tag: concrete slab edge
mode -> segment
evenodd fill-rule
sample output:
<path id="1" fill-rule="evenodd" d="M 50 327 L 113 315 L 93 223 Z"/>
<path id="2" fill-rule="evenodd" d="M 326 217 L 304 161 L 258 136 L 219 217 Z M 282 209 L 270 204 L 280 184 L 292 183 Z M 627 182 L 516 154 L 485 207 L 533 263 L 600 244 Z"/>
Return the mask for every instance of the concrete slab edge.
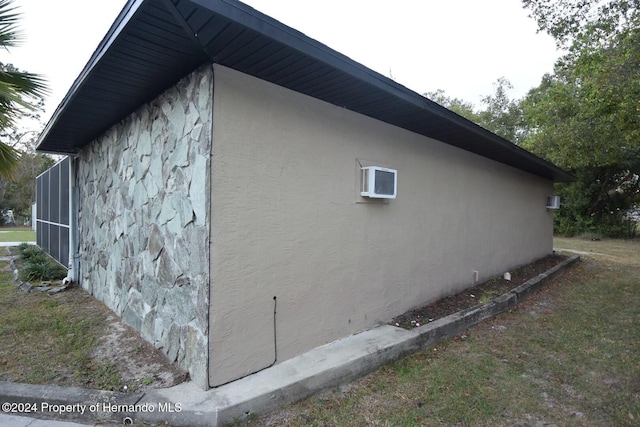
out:
<path id="1" fill-rule="evenodd" d="M 128 406 L 134 405 L 142 398 L 143 394 L 113 392 L 89 389 L 78 387 L 64 387 L 53 385 L 35 385 L 0 381 L 0 402 L 3 406 L 1 412 L 13 415 L 27 416 L 35 418 L 99 422 L 113 421 L 120 424 L 127 413 L 110 410 L 117 406 L 124 405 Z M 17 405 L 5 407 L 6 403 L 13 404 L 29 404 L 27 405 Z M 91 411 L 89 407 L 95 405 L 95 410 Z"/>
<path id="2" fill-rule="evenodd" d="M 190 383 L 180 384 L 171 388 L 151 390 L 143 394 L 130 394 L 61 387 L 0 382 L 0 402 L 37 402 L 73 404 L 83 402 L 109 401 L 141 406 L 145 404 L 150 405 L 157 410 L 151 411 L 101 414 L 101 419 L 92 414 L 87 418 L 72 414 L 54 418 L 121 421 L 126 415 L 136 422 L 158 423 L 164 421 L 173 426 L 215 427 L 246 419 L 251 416 L 265 414 L 285 405 L 295 403 L 320 391 L 353 381 L 396 359 L 432 346 L 442 340 L 460 334 L 472 326 L 507 310 L 537 290 L 545 283 L 561 274 L 581 258 L 576 255 L 508 292 L 492 300 L 410 330 L 384 325 L 322 346 L 259 373 L 208 391 L 202 391 Z M 157 411 L 159 403 L 168 404 L 169 411 Z M 35 418 L 47 417 L 52 418 L 49 414 L 41 414 Z"/>

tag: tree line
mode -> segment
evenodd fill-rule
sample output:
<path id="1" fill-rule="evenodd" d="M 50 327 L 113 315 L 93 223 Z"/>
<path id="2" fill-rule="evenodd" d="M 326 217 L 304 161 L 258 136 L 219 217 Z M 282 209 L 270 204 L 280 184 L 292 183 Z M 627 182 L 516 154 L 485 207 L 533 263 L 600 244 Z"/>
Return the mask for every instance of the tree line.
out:
<path id="1" fill-rule="evenodd" d="M 556 190 L 562 199 L 562 207 L 554 216 L 556 233 L 567 235 L 590 233 L 615 237 L 634 235 L 640 200 L 640 27 L 639 0 L 630 1 L 622 0 L 602 1 L 594 0 L 523 0 L 523 5 L 537 22 L 540 31 L 547 31 L 566 52 L 555 64 L 553 73 L 543 75 L 540 84 L 520 99 L 512 99 L 507 95 L 511 85 L 505 77 L 497 80 L 494 93 L 483 98 L 479 108 L 461 99 L 448 97 L 443 91 L 425 93 L 427 97 L 514 143 L 552 162 L 576 176 L 576 182 L 556 184 Z"/>

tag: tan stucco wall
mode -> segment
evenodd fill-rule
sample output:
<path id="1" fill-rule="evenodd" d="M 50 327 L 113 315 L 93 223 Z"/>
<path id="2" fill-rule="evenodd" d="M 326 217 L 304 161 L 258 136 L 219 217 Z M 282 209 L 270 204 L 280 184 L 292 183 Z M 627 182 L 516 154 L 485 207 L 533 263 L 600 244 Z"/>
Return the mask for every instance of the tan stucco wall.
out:
<path id="1" fill-rule="evenodd" d="M 216 65 L 215 72 L 212 177 L 212 225 L 210 343 L 210 385 L 217 386 L 269 365 L 274 359 L 274 295 L 277 299 L 277 350 L 279 362 L 323 344 L 383 323 L 411 308 L 473 284 L 473 270 L 479 270 L 481 280 L 552 252 L 552 214 L 545 209 L 546 196 L 552 193 L 551 182 L 439 142 Z M 398 198 L 387 203 L 363 203 L 358 194 L 358 161 L 364 165 L 374 163 L 398 169 Z"/>

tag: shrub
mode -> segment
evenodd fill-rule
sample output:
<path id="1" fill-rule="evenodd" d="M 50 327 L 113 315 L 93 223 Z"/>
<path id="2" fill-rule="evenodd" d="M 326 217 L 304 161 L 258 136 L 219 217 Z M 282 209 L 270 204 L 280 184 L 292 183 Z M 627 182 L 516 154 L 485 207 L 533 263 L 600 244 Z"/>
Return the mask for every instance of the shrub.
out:
<path id="1" fill-rule="evenodd" d="M 65 269 L 52 260 L 46 253 L 36 246 L 25 244 L 21 244 L 18 248 L 22 261 L 22 266 L 20 270 L 20 276 L 22 280 L 33 282 L 49 280 L 58 280 L 64 278 L 67 274 Z"/>
<path id="2" fill-rule="evenodd" d="M 61 267 L 54 265 L 48 260 L 36 262 L 28 262 L 23 268 L 23 275 L 26 280 L 31 281 L 56 280 L 64 278 L 66 274 Z"/>
<path id="3" fill-rule="evenodd" d="M 25 261 L 46 259 L 46 255 L 41 249 L 36 246 L 25 243 L 21 243 L 18 247 L 18 249 L 21 259 Z"/>

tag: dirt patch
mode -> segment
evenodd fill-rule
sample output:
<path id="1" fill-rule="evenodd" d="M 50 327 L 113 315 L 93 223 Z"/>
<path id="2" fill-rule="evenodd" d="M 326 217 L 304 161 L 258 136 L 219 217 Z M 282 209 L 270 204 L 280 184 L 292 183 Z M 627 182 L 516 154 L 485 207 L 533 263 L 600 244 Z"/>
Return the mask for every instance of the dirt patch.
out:
<path id="1" fill-rule="evenodd" d="M 95 358 L 116 364 L 122 379 L 123 391 L 143 391 L 149 389 L 170 387 L 182 382 L 187 378 L 187 374 L 169 361 L 163 353 L 141 338 L 137 332 L 123 323 L 113 314 L 108 314 L 105 320 L 106 326 L 105 334 L 100 338 L 99 343 L 92 355 Z"/>
<path id="2" fill-rule="evenodd" d="M 407 329 L 411 329 L 488 301 L 507 292 L 568 259 L 566 255 L 554 253 L 534 262 L 520 267 L 509 272 L 511 276 L 509 281 L 502 276 L 496 276 L 472 287 L 424 306 L 409 311 L 399 316 L 393 318 L 389 324 Z"/>
<path id="3" fill-rule="evenodd" d="M 93 316 L 100 319 L 102 324 L 101 333 L 95 337 L 97 344 L 91 354 L 91 366 L 110 366 L 120 379 L 118 390 L 114 390 L 111 385 L 100 384 L 97 380 L 99 376 L 86 375 L 83 386 L 93 388 L 129 392 L 168 387 L 181 383 L 188 378 L 187 374 L 172 363 L 168 359 L 161 351 L 141 338 L 140 334 L 124 323 L 110 310 L 77 285 L 73 285 L 70 290 L 49 297 L 65 304 L 77 305 L 82 308 L 84 315 Z"/>

